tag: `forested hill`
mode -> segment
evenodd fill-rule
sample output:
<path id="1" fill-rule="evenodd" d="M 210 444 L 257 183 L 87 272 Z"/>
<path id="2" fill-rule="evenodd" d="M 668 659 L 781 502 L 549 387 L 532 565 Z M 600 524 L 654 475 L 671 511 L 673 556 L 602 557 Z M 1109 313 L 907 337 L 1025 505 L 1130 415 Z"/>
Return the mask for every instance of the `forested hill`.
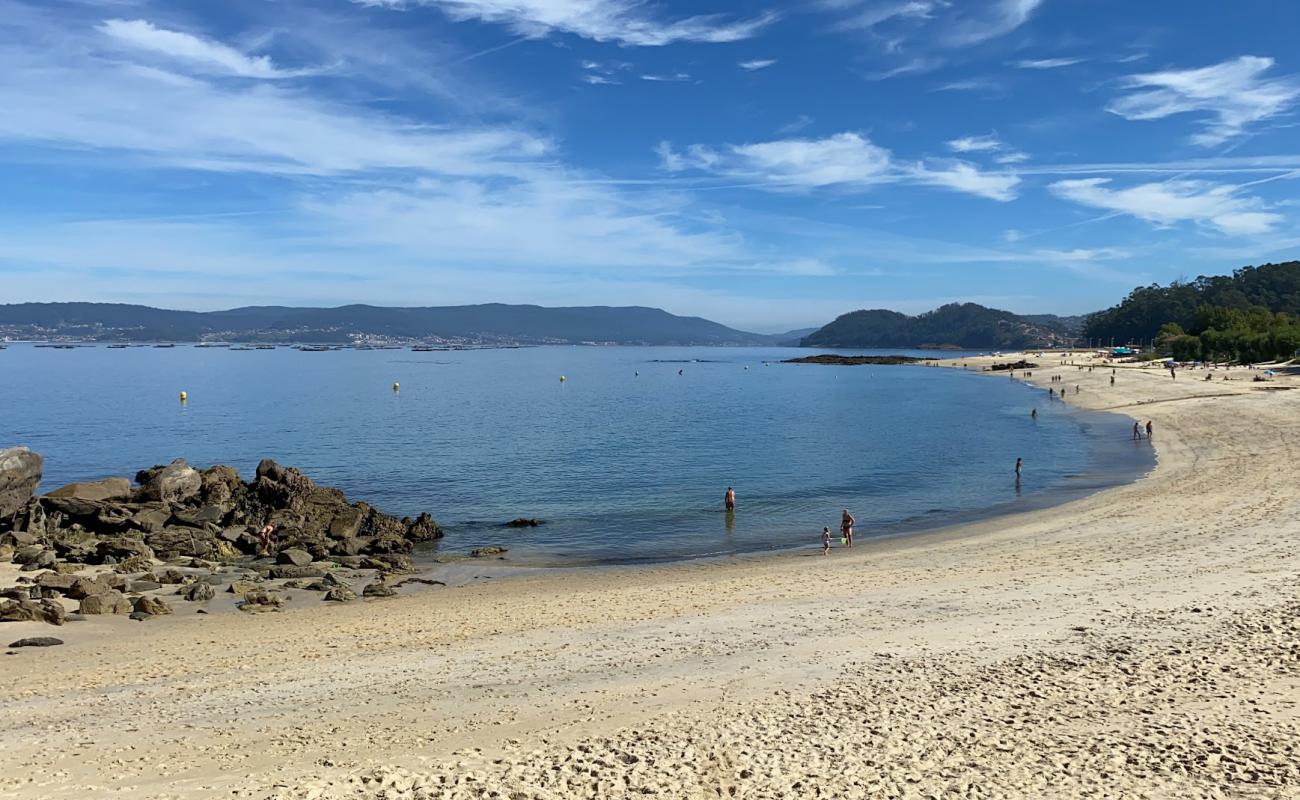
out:
<path id="1" fill-rule="evenodd" d="M 1197 311 L 1203 306 L 1244 311 L 1260 306 L 1272 312 L 1300 316 L 1300 260 L 1242 268 L 1226 276 L 1203 276 L 1189 282 L 1175 282 L 1167 286 L 1152 285 L 1135 289 L 1118 305 L 1088 317 L 1083 333 L 1085 337 L 1105 342 L 1149 342 L 1160 334 L 1161 327 L 1171 322 L 1190 332 L 1198 326 Z"/>
<path id="2" fill-rule="evenodd" d="M 845 314 L 804 338 L 800 344 L 810 347 L 884 348 L 889 347 L 940 347 L 970 349 L 1014 349 L 1070 345 L 1074 338 L 1068 320 L 1044 315 L 1030 318 L 972 303 L 946 305 L 921 315 L 911 316 L 888 310 L 860 310 Z"/>
<path id="3" fill-rule="evenodd" d="M 680 317 L 655 308 L 602 306 L 551 308 L 529 305 L 490 304 L 466 306 L 395 308 L 355 305 L 333 308 L 250 307 L 210 312 L 166 310 L 136 305 L 88 303 L 27 303 L 0 306 L 0 338 L 38 339 L 69 338 L 104 341 L 241 341 L 344 342 L 370 337 L 398 340 L 451 341 L 487 343 L 594 343 L 680 345 L 768 345 L 774 337 L 740 331 L 697 317 Z"/>

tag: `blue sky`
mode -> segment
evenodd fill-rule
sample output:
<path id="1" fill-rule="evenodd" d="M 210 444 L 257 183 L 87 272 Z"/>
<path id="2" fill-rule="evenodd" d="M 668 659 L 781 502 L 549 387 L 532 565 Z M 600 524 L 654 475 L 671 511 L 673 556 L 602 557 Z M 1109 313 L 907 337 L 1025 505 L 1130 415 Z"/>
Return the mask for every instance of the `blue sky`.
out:
<path id="1" fill-rule="evenodd" d="M 0 0 L 0 301 L 95 300 L 205 309 L 257 304 L 441 305 L 486 301 L 657 306 L 763 332 L 817 325 L 856 307 L 888 307 L 916 313 L 953 300 L 972 300 L 1021 312 L 1080 313 L 1111 305 L 1136 285 L 1297 257 L 1300 252 L 1300 62 L 1300 4 L 1287 2 L 1052 0 L 812 0 L 806 3 L 589 0 Z"/>

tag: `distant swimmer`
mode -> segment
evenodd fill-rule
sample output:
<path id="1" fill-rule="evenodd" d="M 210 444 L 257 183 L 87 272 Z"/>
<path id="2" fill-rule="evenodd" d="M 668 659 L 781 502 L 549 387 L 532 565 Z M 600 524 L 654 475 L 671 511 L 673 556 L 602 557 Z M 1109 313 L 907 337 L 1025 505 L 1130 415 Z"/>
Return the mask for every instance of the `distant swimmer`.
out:
<path id="1" fill-rule="evenodd" d="M 853 547 L 853 527 L 856 521 L 847 509 L 844 509 L 842 515 L 841 530 L 844 541 L 847 547 Z"/>
<path id="2" fill-rule="evenodd" d="M 1023 463 L 1021 458 L 1018 457 L 1015 463 L 1014 470 L 1017 482 L 1021 477 Z"/>
<path id="3" fill-rule="evenodd" d="M 732 487 L 728 487 L 725 493 L 724 500 L 724 504 L 726 512 L 734 512 L 736 505 L 736 498 L 734 490 Z"/>
<path id="4" fill-rule="evenodd" d="M 828 557 L 831 545 L 831 535 L 828 527 L 824 527 L 822 534 L 823 555 Z"/>
<path id="5" fill-rule="evenodd" d="M 684 369 L 680 369 L 679 368 L 678 373 L 679 376 L 683 375 L 684 371 Z"/>
<path id="6" fill-rule="evenodd" d="M 1032 419 L 1036 419 L 1038 415 L 1037 412 L 1036 408 L 1035 408 L 1031 410 L 1031 417 Z"/>

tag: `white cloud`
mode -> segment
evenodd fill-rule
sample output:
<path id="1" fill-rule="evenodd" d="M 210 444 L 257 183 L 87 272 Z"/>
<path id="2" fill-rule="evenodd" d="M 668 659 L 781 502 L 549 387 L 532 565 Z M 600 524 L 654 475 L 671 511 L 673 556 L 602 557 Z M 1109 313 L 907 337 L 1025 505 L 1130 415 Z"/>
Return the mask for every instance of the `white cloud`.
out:
<path id="1" fill-rule="evenodd" d="M 749 71 L 755 71 L 767 68 L 777 63 L 777 59 L 757 59 L 741 62 L 737 65 L 742 69 Z"/>
<path id="2" fill-rule="evenodd" d="M 1012 165 L 1022 163 L 1029 160 L 1029 156 L 1023 152 L 1015 151 L 1011 151 L 999 155 L 994 159 L 997 163 L 1005 165 Z"/>
<path id="3" fill-rule="evenodd" d="M 1261 76 L 1275 65 L 1272 58 L 1243 56 L 1207 67 L 1183 70 L 1167 70 L 1130 76 L 1125 82 L 1132 92 L 1112 102 L 1106 110 L 1130 120 L 1155 120 L 1182 113 L 1203 112 L 1213 116 L 1201 132 L 1190 138 L 1193 143 L 1204 146 L 1217 145 L 1241 135 L 1249 125 L 1278 115 L 1293 105 L 1300 96 L 1300 82 L 1293 76 L 1269 80 Z"/>
<path id="4" fill-rule="evenodd" d="M 994 133 L 989 135 L 961 137 L 947 142 L 948 147 L 955 152 L 963 153 L 972 152 L 987 152 L 1000 150 L 1004 146 Z"/>
<path id="5" fill-rule="evenodd" d="M 691 80 L 691 76 L 688 73 L 680 73 L 660 74 L 643 74 L 639 76 L 642 80 L 654 82 L 687 82 Z"/>
<path id="6" fill-rule="evenodd" d="M 1108 178 L 1088 178 L 1059 181 L 1050 185 L 1051 191 L 1062 198 L 1088 206 L 1133 216 L 1158 225 L 1172 225 L 1179 222 L 1192 222 L 1211 227 L 1227 234 L 1258 234 L 1267 232 L 1283 220 L 1281 215 L 1268 211 L 1260 200 L 1238 196 L 1236 187 L 1193 180 L 1181 180 L 1142 184 L 1123 189 L 1110 189 Z"/>
<path id="7" fill-rule="evenodd" d="M 914 43 L 930 46 L 958 48 L 974 45 L 1008 34 L 1025 23 L 1044 0 L 992 0 L 980 3 L 958 3 L 953 0 L 893 0 L 889 3 L 878 0 L 823 0 L 822 8 L 840 16 L 835 27 L 845 30 L 860 30 L 887 37 L 886 50 L 898 51 Z"/>
<path id="8" fill-rule="evenodd" d="M 118 43 L 134 49 L 145 51 L 186 63 L 207 72 L 252 78 L 271 79 L 289 77 L 303 73 L 280 71 L 268 56 L 250 56 L 225 44 L 186 33 L 160 28 L 145 20 L 109 19 L 100 24 L 97 30 Z"/>
<path id="9" fill-rule="evenodd" d="M 805 187 L 830 186 L 841 184 L 870 184 L 885 181 L 891 169 L 890 153 L 856 133 L 840 133 L 821 140 L 791 139 L 736 146 L 731 148 L 742 170 L 760 176 L 765 180 L 779 185 Z"/>
<path id="10" fill-rule="evenodd" d="M 1020 178 L 1011 172 L 985 173 L 975 166 L 961 161 L 922 162 L 910 165 L 896 163 L 890 151 L 853 132 L 844 132 L 820 139 L 795 138 L 729 146 L 720 150 L 697 144 L 680 153 L 665 141 L 655 147 L 663 169 L 673 172 L 699 170 L 755 182 L 761 189 L 806 191 L 817 188 L 839 188 L 859 190 L 882 184 L 907 183 L 942 187 L 1001 201 L 1013 199 Z"/>
<path id="11" fill-rule="evenodd" d="M 1018 68 L 1027 69 L 1046 70 L 1060 68 L 1077 64 L 1084 62 L 1087 59 L 1081 58 L 1060 57 L 1062 58 L 1033 59 L 1016 61 L 1012 65 Z"/>
<path id="12" fill-rule="evenodd" d="M 592 85 L 618 85 L 619 81 L 613 79 L 598 73 L 585 73 L 579 78 L 583 81 Z"/>
<path id="13" fill-rule="evenodd" d="M 914 179 L 920 183 L 942 187 L 1004 202 L 1012 200 L 1017 196 L 1015 190 L 1021 179 L 1012 172 L 983 172 L 973 165 L 965 162 L 955 161 L 946 164 L 934 165 L 918 165 L 912 172 Z"/>
<path id="14" fill-rule="evenodd" d="M 1027 22 L 1032 13 L 1042 4 L 1043 0 L 996 0 L 979 11 L 958 18 L 943 35 L 944 40 L 951 46 L 966 46 L 976 44 L 1008 34 Z"/>
<path id="15" fill-rule="evenodd" d="M 849 2 L 827 3 L 827 7 L 836 8 L 844 8 L 858 6 L 851 15 L 838 23 L 837 27 L 844 29 L 869 29 L 892 20 L 915 19 L 930 19 L 936 11 L 948 5 L 942 0 L 904 0 L 904 2 L 883 3 L 862 8 L 860 3 Z"/>
<path id="16" fill-rule="evenodd" d="M 437 7 L 455 21 L 475 20 L 487 23 L 504 24 L 522 36 L 540 37 L 552 32 L 566 33 L 597 41 L 636 46 L 662 46 L 678 42 L 727 43 L 751 38 L 778 18 L 775 13 L 766 13 L 750 19 L 730 20 L 716 14 L 693 16 L 671 21 L 659 20 L 648 15 L 645 4 L 634 0 L 353 0 L 359 4 L 395 8 L 405 8 L 416 5 Z"/>

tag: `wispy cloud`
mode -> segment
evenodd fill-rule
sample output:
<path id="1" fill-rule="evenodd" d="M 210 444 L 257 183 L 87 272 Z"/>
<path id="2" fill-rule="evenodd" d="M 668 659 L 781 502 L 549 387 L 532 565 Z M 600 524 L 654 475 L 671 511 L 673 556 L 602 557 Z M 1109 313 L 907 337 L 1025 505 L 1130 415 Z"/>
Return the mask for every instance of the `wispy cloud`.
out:
<path id="1" fill-rule="evenodd" d="M 795 119 L 779 127 L 776 132 L 779 135 L 788 135 L 800 132 L 813 124 L 814 120 L 812 117 L 806 114 L 801 114 Z"/>
<path id="2" fill-rule="evenodd" d="M 964 78 L 935 86 L 931 91 L 971 91 L 998 92 L 1003 90 L 1003 85 L 998 81 L 991 78 Z"/>
<path id="3" fill-rule="evenodd" d="M 947 142 L 948 147 L 955 152 L 961 153 L 997 151 L 1003 148 L 1003 144 L 994 133 L 985 135 L 961 137 Z"/>
<path id="4" fill-rule="evenodd" d="M 691 76 L 687 73 L 677 72 L 679 73 L 669 73 L 659 74 L 651 73 L 639 75 L 642 80 L 654 82 L 687 82 L 691 80 Z"/>
<path id="5" fill-rule="evenodd" d="M 1249 125 L 1276 116 L 1291 107 L 1300 96 L 1300 83 L 1294 75 L 1269 80 L 1262 76 L 1275 65 L 1271 57 L 1243 56 L 1207 67 L 1183 70 L 1169 70 L 1132 75 L 1125 80 L 1125 85 L 1133 91 L 1109 104 L 1106 110 L 1130 120 L 1156 120 L 1183 113 L 1202 112 L 1212 117 L 1203 130 L 1190 138 L 1193 143 L 1204 146 L 1218 145 L 1241 135 Z"/>
<path id="6" fill-rule="evenodd" d="M 1060 68 L 1082 63 L 1088 59 L 1076 57 L 1062 57 L 1056 58 L 1021 60 L 1012 62 L 1012 66 L 1022 69 L 1047 70 Z"/>
<path id="7" fill-rule="evenodd" d="M 279 69 L 268 56 L 251 56 L 222 43 L 187 33 L 158 27 L 145 20 L 109 19 L 100 24 L 97 29 L 117 44 L 185 63 L 209 73 L 230 75 L 249 78 L 275 79 L 303 75 L 303 71 L 287 71 Z"/>
<path id="8" fill-rule="evenodd" d="M 771 12 L 747 19 L 731 19 L 719 14 L 697 15 L 675 20 L 658 19 L 650 15 L 647 5 L 631 0 L 500 0 L 352 0 L 360 4 L 398 9 L 420 6 L 437 7 L 453 20 L 505 24 L 520 35 L 539 37 L 552 33 L 565 33 L 596 41 L 635 46 L 662 46 L 680 42 L 726 43 L 751 38 L 778 18 Z"/>
<path id="9" fill-rule="evenodd" d="M 748 71 L 756 71 L 764 69 L 777 63 L 777 59 L 757 59 L 741 62 L 737 65 L 742 69 Z"/>
<path id="10" fill-rule="evenodd" d="M 972 10 L 957 18 L 952 25 L 943 35 L 944 40 L 952 46 L 966 46 L 976 44 L 1005 35 L 1015 30 L 1028 21 L 1033 12 L 1042 5 L 1043 0 L 995 0 L 979 10 Z"/>
<path id="11" fill-rule="evenodd" d="M 1182 222 L 1191 222 L 1210 227 L 1227 234 L 1259 234 L 1268 232 L 1283 220 L 1282 215 L 1269 211 L 1259 199 L 1239 196 L 1237 187 L 1200 181 L 1182 180 L 1142 184 L 1122 189 L 1111 189 L 1109 178 L 1088 178 L 1061 181 L 1051 184 L 1050 190 L 1060 197 L 1083 205 L 1129 215 L 1158 225 L 1167 226 Z"/>
<path id="12" fill-rule="evenodd" d="M 898 162 L 889 150 L 854 132 L 844 132 L 821 139 L 786 139 L 730 146 L 718 149 L 696 144 L 679 153 L 666 142 L 656 148 L 663 168 L 669 171 L 699 170 L 751 181 L 759 188 L 789 191 L 805 191 L 821 188 L 835 188 L 858 191 L 882 184 L 901 183 L 936 186 L 1001 201 L 1013 199 L 1020 178 L 1009 172 L 989 173 L 963 161 L 948 160 L 908 163 Z"/>

